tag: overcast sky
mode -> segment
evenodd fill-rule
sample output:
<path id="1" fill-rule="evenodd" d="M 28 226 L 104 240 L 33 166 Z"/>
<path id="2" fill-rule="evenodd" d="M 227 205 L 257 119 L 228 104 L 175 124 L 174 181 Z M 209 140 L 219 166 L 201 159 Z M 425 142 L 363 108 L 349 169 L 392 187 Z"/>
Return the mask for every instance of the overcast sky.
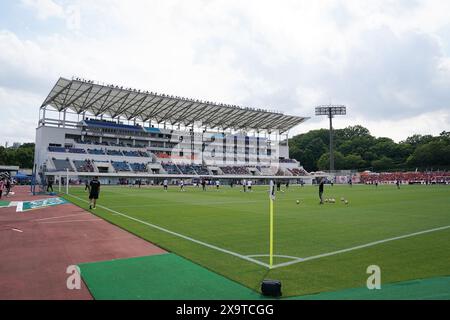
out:
<path id="1" fill-rule="evenodd" d="M 292 130 L 291 134 L 327 127 L 327 119 L 314 117 L 314 105 L 332 103 L 346 105 L 348 115 L 334 120 L 335 128 L 358 124 L 368 127 L 373 135 L 390 137 L 399 141 L 415 133 L 436 135 L 450 127 L 450 1 L 416 0 L 335 1 L 189 0 L 126 0 L 2 0 L 0 6 L 0 143 L 33 141 L 38 119 L 38 109 L 58 78 L 75 76 L 152 91 L 251 107 L 276 109 L 288 114 L 312 117 L 308 121 Z"/>

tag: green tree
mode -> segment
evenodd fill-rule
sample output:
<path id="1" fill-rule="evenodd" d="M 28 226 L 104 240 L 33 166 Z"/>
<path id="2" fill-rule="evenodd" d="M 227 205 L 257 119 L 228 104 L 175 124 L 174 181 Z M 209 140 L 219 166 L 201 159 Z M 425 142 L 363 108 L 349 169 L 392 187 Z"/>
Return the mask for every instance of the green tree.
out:
<path id="1" fill-rule="evenodd" d="M 344 160 L 343 169 L 360 169 L 366 167 L 366 163 L 362 158 L 360 155 L 351 154 L 346 156 L 345 156 Z"/>
<path id="2" fill-rule="evenodd" d="M 410 157 L 409 157 L 407 162 L 409 165 L 422 167 L 437 166 L 450 166 L 450 144 L 447 144 L 445 140 L 439 140 L 435 141 L 432 141 L 423 145 L 418 146 Z"/>
<path id="3" fill-rule="evenodd" d="M 357 125 L 335 130 L 335 150 L 344 157 L 341 164 L 337 159 L 335 163 L 335 169 L 363 169 L 371 166 L 376 170 L 399 169 L 411 168 L 413 166 L 450 168 L 450 163 L 448 156 L 448 150 L 450 143 L 450 132 L 444 131 L 438 136 L 416 134 L 398 143 L 387 137 L 376 138 L 371 135 L 368 129 Z M 313 130 L 306 133 L 295 136 L 289 141 L 291 157 L 298 160 L 307 170 L 312 171 L 328 169 L 329 130 L 325 129 Z"/>
<path id="4" fill-rule="evenodd" d="M 24 144 L 17 148 L 8 148 L 0 147 L 0 164 L 5 165 L 15 165 L 21 168 L 32 168 L 34 159 L 34 143 L 28 143 Z"/>
<path id="5" fill-rule="evenodd" d="M 330 153 L 329 152 L 322 154 L 322 155 L 317 162 L 317 166 L 319 170 L 329 170 L 330 164 Z M 340 170 L 345 169 L 344 167 L 345 159 L 341 152 L 335 151 L 334 151 L 334 164 L 335 170 Z"/>
<path id="6" fill-rule="evenodd" d="M 380 160 L 375 160 L 371 163 L 374 170 L 384 170 L 391 169 L 394 167 L 394 163 L 392 159 L 388 157 L 384 156 L 379 159 Z"/>

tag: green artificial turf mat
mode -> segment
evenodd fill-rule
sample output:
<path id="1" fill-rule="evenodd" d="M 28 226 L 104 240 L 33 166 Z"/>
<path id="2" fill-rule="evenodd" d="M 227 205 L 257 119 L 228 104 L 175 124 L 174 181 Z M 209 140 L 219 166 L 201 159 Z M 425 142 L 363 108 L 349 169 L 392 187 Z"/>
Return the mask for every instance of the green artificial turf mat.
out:
<path id="1" fill-rule="evenodd" d="M 288 298 L 295 300 L 299 299 L 300 300 L 424 300 L 428 299 L 435 300 L 450 300 L 450 277 L 435 277 L 437 278 L 422 279 L 382 285 L 381 289 L 368 290 L 367 288 L 355 288 L 333 292 L 325 292 L 314 295 L 310 295 Z"/>
<path id="2" fill-rule="evenodd" d="M 201 299 L 260 299 L 261 295 L 241 285 L 174 254 L 163 254 L 127 259 L 122 259 L 102 262 L 79 264 L 82 276 L 90 291 L 95 299 L 150 299 L 154 300 L 163 299 L 171 300 L 180 299 L 192 300 Z"/>

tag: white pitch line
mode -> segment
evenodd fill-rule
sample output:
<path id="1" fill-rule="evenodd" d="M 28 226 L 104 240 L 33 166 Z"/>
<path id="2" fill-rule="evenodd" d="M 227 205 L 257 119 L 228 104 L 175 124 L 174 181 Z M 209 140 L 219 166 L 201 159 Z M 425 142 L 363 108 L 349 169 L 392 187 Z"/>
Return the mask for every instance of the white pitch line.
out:
<path id="1" fill-rule="evenodd" d="M 221 248 L 184 235 L 175 232 L 153 224 L 149 223 L 127 215 L 108 208 L 100 205 L 97 206 L 111 212 L 129 219 L 143 224 L 156 229 L 170 234 L 210 248 L 242 259 L 265 267 L 269 269 L 269 265 L 260 261 L 251 258 L 231 251 L 226 249 Z M 89 202 L 85 200 L 73 195 L 68 195 L 84 202 L 89 203 Z"/>
<path id="2" fill-rule="evenodd" d="M 395 237 L 377 241 L 357 246 L 353 247 L 332 252 L 322 254 L 304 258 L 300 258 L 294 261 L 287 262 L 275 265 L 271 268 L 276 268 L 283 267 L 303 262 L 321 258 L 334 255 L 364 248 L 377 245 L 383 243 L 392 241 L 406 238 L 424 234 L 442 230 L 450 228 L 450 224 L 446 226 L 440 227 L 413 233 Z"/>

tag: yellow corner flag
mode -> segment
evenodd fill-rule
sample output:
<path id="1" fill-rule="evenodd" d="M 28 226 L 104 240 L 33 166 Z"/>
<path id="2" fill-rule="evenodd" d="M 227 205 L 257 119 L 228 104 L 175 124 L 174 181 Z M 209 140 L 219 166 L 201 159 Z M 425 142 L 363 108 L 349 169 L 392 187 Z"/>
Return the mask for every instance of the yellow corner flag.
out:
<path id="1" fill-rule="evenodd" d="M 269 243 L 270 241 L 269 263 L 269 267 L 272 268 L 273 262 L 273 202 L 275 199 L 275 190 L 274 181 L 270 179 L 270 189 L 269 193 L 270 205 L 270 236 Z"/>

